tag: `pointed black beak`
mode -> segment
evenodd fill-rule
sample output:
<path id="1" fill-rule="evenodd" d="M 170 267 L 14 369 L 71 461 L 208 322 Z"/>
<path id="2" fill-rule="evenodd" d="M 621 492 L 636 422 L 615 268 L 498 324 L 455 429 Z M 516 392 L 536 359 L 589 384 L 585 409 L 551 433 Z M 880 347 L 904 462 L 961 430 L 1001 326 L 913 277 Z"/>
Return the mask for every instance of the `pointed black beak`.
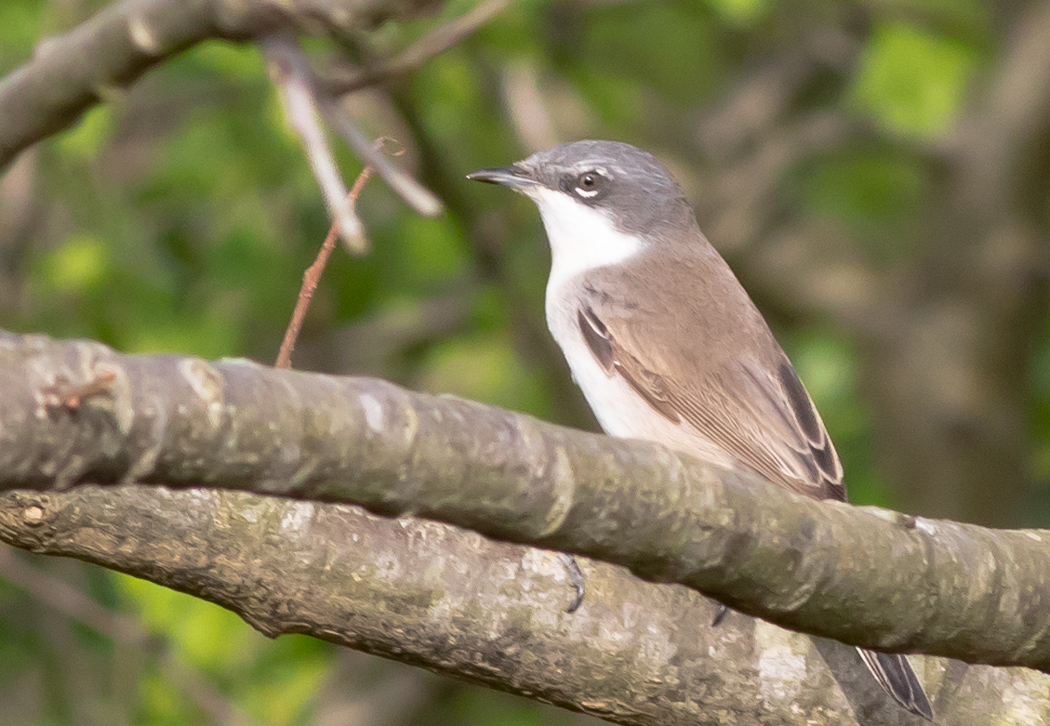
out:
<path id="1" fill-rule="evenodd" d="M 537 185 L 537 181 L 529 176 L 525 171 L 518 167 L 510 166 L 476 170 L 466 175 L 467 179 L 506 186 L 518 190 Z"/>

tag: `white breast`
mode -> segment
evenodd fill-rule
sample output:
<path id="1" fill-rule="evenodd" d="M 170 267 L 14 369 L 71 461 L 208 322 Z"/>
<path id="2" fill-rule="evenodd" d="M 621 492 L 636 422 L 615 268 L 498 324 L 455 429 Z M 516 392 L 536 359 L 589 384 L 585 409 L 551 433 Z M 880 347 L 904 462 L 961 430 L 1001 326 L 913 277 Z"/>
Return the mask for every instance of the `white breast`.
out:
<path id="1" fill-rule="evenodd" d="M 549 239 L 552 253 L 552 268 L 548 286 L 548 300 L 552 290 L 556 290 L 581 273 L 611 264 L 622 262 L 642 251 L 643 243 L 638 237 L 620 232 L 604 214 L 574 199 L 567 194 L 540 187 L 525 192 L 536 202 Z"/>
<path id="2" fill-rule="evenodd" d="M 624 262 L 644 250 L 644 242 L 637 237 L 620 232 L 605 215 L 561 193 L 545 189 L 536 189 L 529 192 L 539 208 L 552 250 L 552 271 L 547 285 L 545 306 L 548 326 L 567 359 L 575 381 L 580 387 L 603 429 L 612 436 L 650 440 L 699 457 L 711 463 L 732 466 L 732 457 L 693 428 L 672 422 L 658 413 L 620 376 L 605 372 L 584 340 L 579 326 L 578 313 L 584 292 L 579 277 L 595 269 Z"/>
<path id="3" fill-rule="evenodd" d="M 643 243 L 637 237 L 621 233 L 605 215 L 573 199 L 569 195 L 544 188 L 537 188 L 529 193 L 538 206 L 550 243 L 552 255 L 552 268 L 546 291 L 546 313 L 548 326 L 570 365 L 575 382 L 580 386 L 604 431 L 617 436 L 638 436 L 631 429 L 630 423 L 635 394 L 621 379 L 610 377 L 598 363 L 582 338 L 576 316 L 577 306 L 572 299 L 579 294 L 578 286 L 570 284 L 580 275 L 598 268 L 623 262 L 642 251 Z"/>
<path id="4" fill-rule="evenodd" d="M 620 376 L 606 372 L 585 342 L 579 327 L 578 314 L 584 290 L 580 284 L 581 276 L 598 268 L 621 263 L 644 251 L 644 243 L 639 238 L 620 232 L 604 214 L 576 201 L 566 194 L 538 188 L 529 194 L 538 205 L 552 250 L 552 269 L 546 291 L 546 315 L 549 328 L 568 361 L 575 381 L 580 387 L 603 429 L 612 436 L 651 440 L 703 458 L 713 463 L 731 464 L 731 457 L 692 428 L 674 423 L 659 414 Z"/>

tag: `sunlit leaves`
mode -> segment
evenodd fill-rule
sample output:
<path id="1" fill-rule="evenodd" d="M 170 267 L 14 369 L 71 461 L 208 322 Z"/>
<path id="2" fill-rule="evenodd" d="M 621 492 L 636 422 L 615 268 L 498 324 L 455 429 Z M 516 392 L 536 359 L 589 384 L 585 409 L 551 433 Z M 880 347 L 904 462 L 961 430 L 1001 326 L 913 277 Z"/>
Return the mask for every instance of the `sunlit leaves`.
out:
<path id="1" fill-rule="evenodd" d="M 85 114 L 76 125 L 55 140 L 58 147 L 71 155 L 76 156 L 89 160 L 94 157 L 108 140 L 113 128 L 113 107 L 104 105 L 94 107 Z"/>
<path id="2" fill-rule="evenodd" d="M 49 289 L 58 293 L 65 293 L 81 291 L 103 284 L 112 269 L 110 250 L 105 241 L 97 237 L 85 234 L 74 234 L 43 260 L 41 280 L 46 282 Z"/>
<path id="3" fill-rule="evenodd" d="M 957 116 L 965 96 L 968 81 L 976 62 L 976 52 L 964 43 L 901 23 L 888 23 L 877 26 L 865 49 L 855 81 L 853 92 L 856 105 L 891 130 L 909 136 L 928 137 L 945 131 Z"/>
<path id="4" fill-rule="evenodd" d="M 729 22 L 740 25 L 745 25 L 753 21 L 763 14 L 772 4 L 772 0 L 707 0 L 708 4 L 717 12 Z"/>

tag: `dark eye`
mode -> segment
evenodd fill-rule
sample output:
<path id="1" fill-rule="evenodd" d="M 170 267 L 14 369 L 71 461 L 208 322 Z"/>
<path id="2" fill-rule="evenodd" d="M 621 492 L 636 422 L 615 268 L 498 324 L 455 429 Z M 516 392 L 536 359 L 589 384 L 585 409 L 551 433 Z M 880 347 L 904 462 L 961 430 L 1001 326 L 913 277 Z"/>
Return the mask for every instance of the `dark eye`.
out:
<path id="1" fill-rule="evenodd" d="M 598 172 L 592 171 L 581 173 L 576 181 L 574 191 L 579 196 L 587 198 L 592 198 L 597 195 L 604 185 L 605 178 Z"/>

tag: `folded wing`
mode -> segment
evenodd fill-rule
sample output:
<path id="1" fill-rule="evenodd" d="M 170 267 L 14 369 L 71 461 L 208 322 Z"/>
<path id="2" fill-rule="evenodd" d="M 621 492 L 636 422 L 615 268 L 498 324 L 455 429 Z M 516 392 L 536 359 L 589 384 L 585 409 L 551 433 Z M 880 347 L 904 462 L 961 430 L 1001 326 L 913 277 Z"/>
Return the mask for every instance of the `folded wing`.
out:
<path id="1" fill-rule="evenodd" d="M 620 377 L 661 416 L 694 430 L 696 435 L 720 447 L 742 466 L 769 480 L 810 497 L 846 500 L 841 464 L 817 411 L 786 356 L 777 349 L 778 359 L 771 363 L 754 358 L 734 359 L 712 370 L 694 365 L 697 375 L 684 380 L 673 380 L 656 372 L 663 367 L 652 360 L 654 353 L 635 344 L 636 337 L 622 318 L 603 319 L 589 306 L 578 310 L 578 325 L 588 348 L 608 374 Z"/>

